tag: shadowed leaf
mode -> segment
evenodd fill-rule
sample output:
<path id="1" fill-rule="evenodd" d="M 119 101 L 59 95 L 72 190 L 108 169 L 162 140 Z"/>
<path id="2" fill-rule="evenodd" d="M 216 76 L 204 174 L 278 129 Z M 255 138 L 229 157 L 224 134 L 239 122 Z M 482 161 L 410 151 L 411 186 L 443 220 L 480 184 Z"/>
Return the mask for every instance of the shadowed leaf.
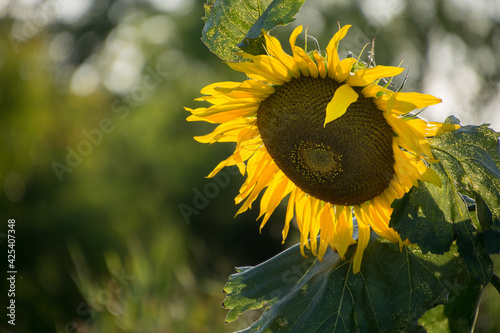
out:
<path id="1" fill-rule="evenodd" d="M 418 248 L 403 248 L 401 253 L 397 245 L 372 236 L 372 240 L 366 249 L 359 274 L 352 274 L 351 259 L 357 246 L 351 246 L 346 255 L 347 260 L 343 262 L 335 252 L 328 250 L 322 263 L 313 257 L 304 258 L 300 254 L 298 245 L 253 268 L 247 269 L 230 277 L 225 289 L 228 294 L 224 304 L 229 310 L 227 321 L 234 321 L 243 312 L 249 309 L 267 307 L 262 317 L 250 327 L 240 332 L 333 332 L 358 331 L 383 332 L 398 332 L 416 328 L 418 318 L 430 308 L 447 301 L 448 293 L 455 287 L 466 282 L 468 274 L 460 259 L 456 257 L 456 247 L 444 255 L 423 255 Z"/>

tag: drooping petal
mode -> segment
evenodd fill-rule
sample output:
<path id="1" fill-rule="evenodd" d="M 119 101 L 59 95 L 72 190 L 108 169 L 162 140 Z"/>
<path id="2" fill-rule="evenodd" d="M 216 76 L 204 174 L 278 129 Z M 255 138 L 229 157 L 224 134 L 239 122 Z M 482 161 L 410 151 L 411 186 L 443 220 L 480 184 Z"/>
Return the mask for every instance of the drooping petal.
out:
<path id="1" fill-rule="evenodd" d="M 348 107 L 357 100 L 359 96 L 357 92 L 354 91 L 350 85 L 344 84 L 336 90 L 332 99 L 328 104 L 326 108 L 326 115 L 325 119 L 324 126 L 330 122 L 344 115 Z"/>

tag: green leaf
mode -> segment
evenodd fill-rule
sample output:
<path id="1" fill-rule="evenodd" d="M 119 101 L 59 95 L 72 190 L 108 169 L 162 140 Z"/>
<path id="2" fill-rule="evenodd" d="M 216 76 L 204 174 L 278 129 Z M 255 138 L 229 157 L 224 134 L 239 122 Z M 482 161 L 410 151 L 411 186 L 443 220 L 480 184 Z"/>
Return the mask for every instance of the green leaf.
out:
<path id="1" fill-rule="evenodd" d="M 469 209 L 464 199 L 471 200 L 459 193 L 464 191 L 470 196 L 478 199 L 475 205 L 478 220 L 485 230 L 495 227 L 498 221 L 500 193 L 500 172 L 496 164 L 500 165 L 500 157 L 498 153 L 498 134 L 484 126 L 465 126 L 457 130 L 439 136 L 432 140 L 432 151 L 441 162 L 429 165 L 440 177 L 442 184 L 440 188 L 428 183 L 420 182 L 418 187 L 414 187 L 401 199 L 393 202 L 394 211 L 389 225 L 399 232 L 402 238 L 418 244 L 423 252 L 444 253 L 456 237 L 459 253 L 470 271 L 484 286 L 489 282 L 493 273 L 493 264 L 489 255 L 489 249 L 482 234 L 478 232 L 469 214 Z M 455 118 L 447 120 L 454 123 L 459 121 Z"/>
<path id="2" fill-rule="evenodd" d="M 274 0 L 266 9 L 264 12 L 253 25 L 248 32 L 242 42 L 241 42 L 236 46 L 243 47 L 247 47 L 250 40 L 258 38 L 261 34 L 261 30 L 269 31 L 280 25 L 287 25 L 295 20 L 294 16 L 296 15 L 306 0 L 297 0 L 293 1 L 281 0 Z"/>
<path id="3" fill-rule="evenodd" d="M 436 307 L 426 312 L 419 320 L 419 324 L 423 326 L 428 333 L 464 332 L 473 332 L 476 315 L 478 310 L 482 292 L 482 286 L 470 275 L 465 284 L 456 284 L 452 289 L 449 295 L 449 299 L 447 303 Z"/>
<path id="4" fill-rule="evenodd" d="M 243 51 L 239 48 L 245 48 L 245 51 L 252 54 L 266 54 L 263 45 L 263 38 L 259 38 L 262 29 L 269 31 L 279 25 L 285 25 L 294 21 L 294 17 L 302 6 L 305 0 L 214 0 L 209 0 L 205 7 L 206 16 L 205 19 L 205 26 L 202 32 L 202 40 L 209 49 L 220 58 L 227 61 L 240 61 L 243 59 L 235 53 Z"/>
<path id="5" fill-rule="evenodd" d="M 487 230 L 482 233 L 481 232 L 482 242 L 485 244 L 488 254 L 500 254 L 500 231 L 498 230 Z"/>
<path id="6" fill-rule="evenodd" d="M 437 254 L 441 254 L 448 251 L 455 238 L 454 231 L 452 223 L 464 221 L 469 219 L 468 209 L 464 202 L 458 193 L 455 185 L 447 176 L 442 164 L 437 163 L 430 166 L 440 177 L 442 182 L 442 186 L 438 187 L 429 183 L 419 182 L 419 187 L 414 187 L 401 199 L 394 201 L 392 205 L 394 209 L 389 226 L 395 229 L 400 235 L 402 239 L 409 239 L 410 242 L 417 243 L 424 253 L 430 252 Z"/>
<path id="7" fill-rule="evenodd" d="M 492 214 L 490 210 L 482 198 L 478 195 L 477 194 L 475 199 L 476 209 L 476 213 L 477 219 L 480 225 L 483 230 L 490 230 L 492 225 L 493 225 L 493 218 Z"/>
<path id="8" fill-rule="evenodd" d="M 436 157 L 440 160 L 446 171 L 451 179 L 459 184 L 463 190 L 467 192 L 471 197 L 480 197 L 487 207 L 492 216 L 491 220 L 483 218 L 480 222 L 489 228 L 493 228 L 500 229 L 500 166 L 499 141 L 500 133 L 495 132 L 486 125 L 480 126 L 464 126 L 457 130 L 443 134 L 434 138 L 431 142 L 432 151 Z"/>
<path id="9" fill-rule="evenodd" d="M 229 310 L 227 321 L 234 321 L 244 310 L 267 307 L 261 318 L 243 332 L 342 332 L 349 331 L 398 332 L 416 328 L 418 318 L 429 309 L 441 303 L 445 303 L 449 292 L 456 286 L 465 283 L 468 273 L 462 262 L 456 255 L 456 248 L 443 255 L 423 255 L 418 248 L 403 247 L 401 253 L 397 245 L 373 236 L 365 251 L 360 273 L 352 274 L 351 260 L 356 246 L 351 246 L 346 255 L 347 260 L 343 262 L 335 252 L 328 250 L 322 263 L 313 257 L 301 257 L 298 244 L 261 264 L 231 276 L 224 290 L 228 295 L 223 304 Z"/>
<path id="10" fill-rule="evenodd" d="M 472 224 L 466 221 L 462 222 L 456 223 L 455 228 L 457 235 L 457 240 L 458 252 L 469 270 L 478 280 L 483 286 L 487 285 L 490 281 L 493 273 L 493 263 L 489 255 L 486 245 L 484 244 L 482 234 L 478 232 Z"/>
<path id="11" fill-rule="evenodd" d="M 459 190 L 464 191 L 469 195 L 476 198 L 476 213 L 482 228 L 487 230 L 500 227 L 500 173 L 500 160 L 498 139 L 500 135 L 492 130 L 486 125 L 480 126 L 464 126 L 459 129 L 434 138 L 431 142 L 432 151 L 439 160 L 446 174 L 444 178 L 447 183 L 455 183 L 460 186 Z M 489 254 L 488 244 L 484 244 L 485 238 L 470 221 L 453 221 L 459 252 L 467 267 L 482 285 L 486 285 L 491 279 L 493 272 L 493 264 Z M 443 174 L 439 175 L 443 182 Z M 456 118 L 451 121 L 457 122 Z"/>
<path id="12" fill-rule="evenodd" d="M 270 305 L 275 303 L 282 296 L 289 293 L 293 287 L 316 261 L 314 256 L 304 258 L 300 253 L 298 246 L 294 246 L 281 253 L 277 256 L 255 267 L 249 267 L 237 268 L 238 273 L 231 276 L 223 291 L 229 295 L 224 302 L 224 307 L 231 310 L 227 313 L 226 322 L 231 322 L 236 320 L 239 314 L 248 310 L 261 308 L 265 304 Z M 341 259 L 332 255 L 327 258 L 331 261 Z M 266 278 L 261 279 L 261 269 L 266 271 Z M 286 267 L 287 270 L 273 269 L 274 265 L 277 267 Z M 328 261 L 324 260 L 325 266 Z M 235 298 L 234 295 L 241 295 Z M 254 297 L 257 293 L 259 297 Z"/>

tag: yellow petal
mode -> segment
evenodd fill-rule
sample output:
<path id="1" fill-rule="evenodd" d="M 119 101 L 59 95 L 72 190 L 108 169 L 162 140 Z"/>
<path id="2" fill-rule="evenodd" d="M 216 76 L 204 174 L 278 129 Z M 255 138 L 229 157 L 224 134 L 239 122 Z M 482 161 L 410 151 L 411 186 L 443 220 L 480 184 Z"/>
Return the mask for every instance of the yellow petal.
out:
<path id="1" fill-rule="evenodd" d="M 290 44 L 292 51 L 295 46 L 296 40 L 298 36 L 302 31 L 303 30 L 303 26 L 301 25 L 297 27 L 293 30 L 293 31 L 289 39 Z"/>
<path id="2" fill-rule="evenodd" d="M 320 237 L 320 244 L 318 252 L 318 259 L 322 259 L 329 245 L 332 243 L 335 236 L 335 215 L 333 207 L 327 202 L 321 209 L 318 214 L 318 218 L 320 223 L 321 232 Z"/>
<path id="3" fill-rule="evenodd" d="M 255 152 L 249 160 L 246 168 L 248 175 L 244 183 L 241 187 L 238 194 L 235 198 L 235 203 L 238 204 L 250 195 L 259 177 L 263 173 L 263 168 L 270 164 L 271 160 L 272 160 L 265 149 L 260 149 Z"/>
<path id="4" fill-rule="evenodd" d="M 254 186 L 249 186 L 251 192 L 246 199 L 236 214 L 236 215 L 240 214 L 250 208 L 252 203 L 256 200 L 261 191 L 267 186 L 278 171 L 279 170 L 270 157 L 268 157 L 266 162 L 262 166 L 262 170 L 259 174 L 255 176 L 256 182 Z M 248 176 L 250 179 L 250 172 Z M 244 196 L 245 194 L 241 195 Z"/>
<path id="5" fill-rule="evenodd" d="M 255 80 L 268 83 L 280 85 L 287 81 L 282 77 L 275 77 L 273 73 L 268 70 L 268 67 L 258 67 L 255 63 L 251 62 L 242 62 L 236 63 L 226 62 L 228 66 L 234 70 L 239 71 L 245 73 L 249 77 Z"/>
<path id="6" fill-rule="evenodd" d="M 290 223 L 290 222 L 294 215 L 294 210 L 295 200 L 297 193 L 300 189 L 294 185 L 293 184 L 292 189 L 289 199 L 288 198 L 288 203 L 286 212 L 285 223 L 284 227 L 282 231 L 282 236 L 283 242 L 281 243 L 284 243 L 287 237 L 289 231 Z"/>
<path id="7" fill-rule="evenodd" d="M 336 75 L 335 79 L 339 82 L 344 82 L 350 75 L 350 74 L 352 67 L 357 60 L 353 58 L 347 58 L 340 61 L 336 68 Z"/>
<path id="8" fill-rule="evenodd" d="M 429 168 L 427 168 L 423 174 L 421 180 L 426 181 L 438 187 L 441 187 L 442 185 L 441 181 L 438 175 L 433 169 Z"/>
<path id="9" fill-rule="evenodd" d="M 334 244 L 337 251 L 342 259 L 345 259 L 345 254 L 349 245 L 350 245 L 352 239 L 353 227 L 353 222 L 351 208 L 348 206 L 336 206 L 336 209 L 338 209 L 339 213 L 337 213 L 336 236 L 334 240 Z"/>
<path id="10" fill-rule="evenodd" d="M 303 49 L 297 46 L 296 46 L 291 50 L 293 50 L 294 58 L 302 75 L 305 76 L 310 76 L 309 67 L 308 62 L 309 58 Z"/>
<path id="11" fill-rule="evenodd" d="M 220 141 L 223 136 L 229 135 L 233 135 L 235 131 L 239 131 L 244 128 L 250 128 L 255 125 L 257 119 L 249 118 L 240 118 L 222 124 L 217 127 L 213 132 L 203 136 L 198 136 L 194 137 L 195 140 L 202 143 L 212 143 L 218 141 Z"/>
<path id="12" fill-rule="evenodd" d="M 427 137 L 430 137 L 443 134 L 444 133 L 458 129 L 460 125 L 442 123 L 438 122 L 428 122 L 422 119 L 414 118 L 416 119 L 407 120 L 409 124 L 418 131 L 422 133 Z"/>
<path id="13" fill-rule="evenodd" d="M 271 55 L 279 60 L 290 72 L 294 77 L 300 76 L 297 65 L 295 62 L 293 57 L 284 52 L 280 43 L 279 40 L 273 37 L 266 33 L 264 36 L 266 41 L 267 52 Z"/>
<path id="14" fill-rule="evenodd" d="M 237 165 L 239 169 L 241 174 L 244 175 L 245 171 L 244 163 L 243 162 L 247 160 L 255 154 L 257 148 L 253 149 L 246 147 L 242 147 L 244 148 L 237 149 L 230 157 L 223 161 L 218 164 L 214 169 L 206 178 L 211 178 L 217 174 L 223 167 Z"/>
<path id="15" fill-rule="evenodd" d="M 361 264 L 364 251 L 368 244 L 370 237 L 370 229 L 369 225 L 365 223 L 362 219 L 357 218 L 358 232 L 358 239 L 356 251 L 354 256 L 353 265 L 353 274 L 359 273 Z M 356 214 L 356 207 L 355 212 Z"/>
<path id="16" fill-rule="evenodd" d="M 386 208 L 377 206 L 370 204 L 364 204 L 361 206 L 361 210 L 363 213 L 363 217 L 361 217 L 365 222 L 369 223 L 372 228 L 377 234 L 386 239 L 392 242 L 398 242 L 399 238 L 396 233 L 393 229 L 388 227 L 389 222 L 392 209 L 391 207 Z"/>
<path id="17" fill-rule="evenodd" d="M 324 126 L 328 123 L 342 116 L 346 112 L 348 107 L 353 103 L 356 102 L 359 96 L 357 92 L 354 91 L 350 85 L 344 84 L 336 90 L 332 99 L 328 104 L 326 108 L 326 115 L 325 119 Z"/>
<path id="18" fill-rule="evenodd" d="M 320 209 L 321 204 L 321 200 L 309 196 L 310 207 L 310 211 L 309 213 L 311 217 L 309 227 L 309 237 L 311 248 L 313 255 L 317 257 L 318 255 L 317 249 L 318 247 L 317 241 L 320 230 L 320 224 L 318 216 Z"/>
<path id="19" fill-rule="evenodd" d="M 339 30 L 333 37 L 330 41 L 326 49 L 328 61 L 328 71 L 329 77 L 333 78 L 337 78 L 338 73 L 337 70 L 337 66 L 339 63 L 339 58 L 337 50 L 339 42 L 344 38 L 351 25 L 346 25 Z M 339 80 L 337 81 L 341 82 L 344 80 Z"/>
<path id="20" fill-rule="evenodd" d="M 389 66 L 375 66 L 377 67 L 363 69 L 359 70 L 349 77 L 346 82 L 352 86 L 365 86 L 374 82 L 374 81 L 384 77 L 392 77 L 397 75 L 404 71 L 404 68 Z"/>
<path id="21" fill-rule="evenodd" d="M 291 79 L 291 75 L 286 67 L 276 58 L 265 55 L 259 55 L 252 58 L 253 63 L 260 69 L 267 73 L 276 79 L 286 82 Z"/>
<path id="22" fill-rule="evenodd" d="M 427 106 L 437 104 L 443 102 L 440 98 L 427 94 L 423 94 L 415 92 L 399 92 L 395 94 L 396 100 L 411 103 L 415 105 L 417 109 L 423 108 Z"/>
<path id="23" fill-rule="evenodd" d="M 390 115 L 385 117 L 389 124 L 392 128 L 404 142 L 411 151 L 415 152 L 417 158 L 422 157 L 422 151 L 423 147 L 420 142 L 427 141 L 423 135 L 417 131 L 412 128 L 406 121 L 400 118 Z"/>
<path id="24" fill-rule="evenodd" d="M 266 94 L 264 93 L 270 94 L 274 92 L 274 89 L 272 85 L 267 84 L 253 80 L 246 80 L 239 83 L 239 85 L 235 87 L 226 87 L 218 85 L 214 87 L 210 94 L 228 94 L 235 91 L 250 92 L 256 94 Z"/>
<path id="25" fill-rule="evenodd" d="M 325 59 L 322 57 L 321 56 L 318 51 L 315 50 L 313 53 L 314 58 L 315 58 L 319 74 L 321 78 L 326 78 L 327 73 L 326 71 L 325 62 L 324 64 Z"/>
<path id="26" fill-rule="evenodd" d="M 386 94 L 390 94 L 393 93 L 393 92 L 381 86 L 374 84 L 370 84 L 362 89 L 362 94 L 366 97 L 370 97 L 375 98 L 379 97 L 376 95 L 382 94 L 382 96 Z M 381 108 L 380 108 L 380 109 L 384 110 Z"/>
<path id="27" fill-rule="evenodd" d="M 312 214 L 311 213 L 311 201 L 309 196 L 304 195 L 300 201 L 299 199 L 299 204 L 295 207 L 299 208 L 297 211 L 297 225 L 299 226 L 301 243 L 306 244 L 307 242 L 309 248 L 310 246 L 308 241 L 309 237 L 309 227 L 311 223 Z"/>
<path id="28" fill-rule="evenodd" d="M 282 171 L 278 171 L 276 175 L 266 190 L 266 191 L 262 197 L 260 206 L 261 210 L 260 214 L 258 218 L 265 214 L 265 216 L 261 224 L 260 228 L 261 230 L 275 209 L 283 199 L 285 197 L 292 191 L 293 187 L 293 183 L 284 175 Z"/>

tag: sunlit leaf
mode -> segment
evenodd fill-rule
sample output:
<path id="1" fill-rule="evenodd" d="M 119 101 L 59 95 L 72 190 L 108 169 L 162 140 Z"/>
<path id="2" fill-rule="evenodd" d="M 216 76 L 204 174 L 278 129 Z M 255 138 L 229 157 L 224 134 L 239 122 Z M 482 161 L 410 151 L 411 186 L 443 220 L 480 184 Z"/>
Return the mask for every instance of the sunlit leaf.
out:
<path id="1" fill-rule="evenodd" d="M 209 49 L 221 59 L 229 61 L 238 61 L 242 59 L 236 53 L 241 52 L 243 47 L 247 53 L 256 54 L 264 54 L 265 50 L 262 46 L 263 39 L 259 37 L 261 33 L 261 29 L 268 31 L 274 28 L 278 25 L 285 25 L 294 21 L 294 17 L 306 0 L 210 0 L 205 6 L 206 17 L 205 18 L 205 26 L 202 33 L 202 40 Z"/>
<path id="2" fill-rule="evenodd" d="M 255 267 L 247 269 L 230 277 L 225 289 L 228 295 L 223 305 L 230 310 L 226 321 L 234 321 L 244 310 L 265 307 L 266 309 L 261 318 L 243 332 L 335 332 L 358 331 L 383 332 L 390 331 L 399 332 L 415 328 L 418 318 L 429 309 L 447 301 L 448 293 L 457 286 L 466 282 L 468 273 L 463 264 L 456 255 L 456 247 L 443 255 L 423 255 L 418 248 L 403 248 L 400 253 L 398 245 L 373 237 L 365 251 L 360 273 L 352 274 L 351 260 L 356 246 L 351 246 L 346 255 L 347 260 L 343 262 L 335 252 L 328 250 L 322 263 L 312 256 L 307 258 L 301 257 L 298 245 Z"/>
<path id="3" fill-rule="evenodd" d="M 495 132 L 486 125 L 479 126 L 464 126 L 457 130 L 438 136 L 431 141 L 432 150 L 436 158 L 440 160 L 449 176 L 453 181 L 458 183 L 465 191 L 469 192 L 471 197 L 475 197 L 479 196 L 484 202 L 491 213 L 492 217 L 490 228 L 500 229 L 500 162 L 499 141 L 500 133 Z"/>
<path id="4" fill-rule="evenodd" d="M 447 303 L 436 307 L 426 312 L 419 320 L 419 324 L 425 328 L 428 333 L 435 333 L 472 332 L 474 327 L 477 312 L 482 292 L 482 286 L 471 275 L 466 284 L 458 284 L 454 286 L 449 294 L 449 298 Z"/>

